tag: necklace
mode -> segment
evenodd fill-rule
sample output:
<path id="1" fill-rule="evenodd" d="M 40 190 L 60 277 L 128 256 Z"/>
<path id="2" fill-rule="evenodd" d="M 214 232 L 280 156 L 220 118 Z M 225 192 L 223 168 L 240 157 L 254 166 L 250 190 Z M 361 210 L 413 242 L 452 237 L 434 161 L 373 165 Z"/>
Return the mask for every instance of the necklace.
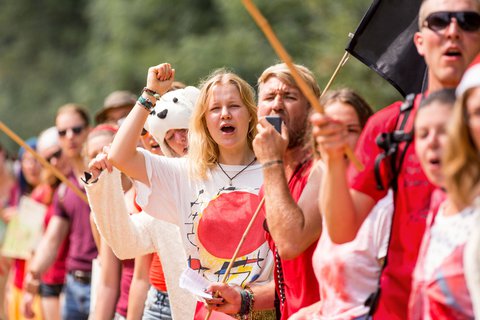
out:
<path id="1" fill-rule="evenodd" d="M 254 158 L 251 162 L 238 172 L 232 177 L 229 176 L 220 164 L 218 161 L 217 164 L 221 170 L 227 177 L 229 180 L 229 186 L 232 186 L 232 183 L 233 179 L 234 179 L 243 172 L 249 167 L 257 160 L 255 156 Z"/>

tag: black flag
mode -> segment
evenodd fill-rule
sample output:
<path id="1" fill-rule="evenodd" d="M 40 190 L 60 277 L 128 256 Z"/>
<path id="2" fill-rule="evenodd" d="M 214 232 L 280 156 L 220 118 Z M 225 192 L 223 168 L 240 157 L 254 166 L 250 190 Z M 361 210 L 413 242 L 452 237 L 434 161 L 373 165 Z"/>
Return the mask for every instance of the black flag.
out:
<path id="1" fill-rule="evenodd" d="M 423 58 L 418 53 L 413 42 L 414 33 L 418 30 L 418 12 L 422 0 L 375 0 L 372 4 L 362 20 L 346 50 L 351 54 L 388 81 L 404 96 L 410 93 L 418 93 L 423 91 L 424 83 L 426 76 L 426 65 Z"/>

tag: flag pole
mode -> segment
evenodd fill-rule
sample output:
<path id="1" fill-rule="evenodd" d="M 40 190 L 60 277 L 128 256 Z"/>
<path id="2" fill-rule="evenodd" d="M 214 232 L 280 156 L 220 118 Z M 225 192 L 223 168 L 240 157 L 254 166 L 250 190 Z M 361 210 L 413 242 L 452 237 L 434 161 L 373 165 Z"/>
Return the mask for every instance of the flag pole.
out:
<path id="1" fill-rule="evenodd" d="M 278 39 L 267 21 L 262 15 L 254 4 L 249 0 L 242 0 L 242 2 L 252 17 L 263 32 L 277 54 L 284 62 L 288 67 L 294 79 L 302 92 L 316 111 L 323 114 L 324 113 L 324 109 L 310 87 L 305 82 L 296 69 L 291 58 Z M 350 147 L 346 146 L 345 149 L 345 153 L 357 170 L 362 171 L 364 168 L 363 164 L 356 158 Z M 339 69 L 344 62 L 336 68 Z M 349 55 L 343 55 L 347 57 Z"/>
<path id="2" fill-rule="evenodd" d="M 349 58 L 349 54 L 346 50 L 342 58 L 337 66 L 335 70 L 324 89 L 323 90 L 320 96 L 320 98 L 324 96 L 325 93 L 329 90 L 331 85 L 335 79 L 339 71 L 345 64 L 348 60 Z"/>
<path id="3" fill-rule="evenodd" d="M 0 129 L 2 131 L 19 145 L 23 147 L 26 150 L 33 155 L 36 160 L 42 164 L 42 166 L 46 168 L 52 172 L 55 176 L 69 187 L 77 196 L 88 204 L 88 200 L 86 195 L 76 186 L 69 180 L 57 169 L 53 166 L 36 152 L 16 134 L 1 121 L 0 122 Z"/>

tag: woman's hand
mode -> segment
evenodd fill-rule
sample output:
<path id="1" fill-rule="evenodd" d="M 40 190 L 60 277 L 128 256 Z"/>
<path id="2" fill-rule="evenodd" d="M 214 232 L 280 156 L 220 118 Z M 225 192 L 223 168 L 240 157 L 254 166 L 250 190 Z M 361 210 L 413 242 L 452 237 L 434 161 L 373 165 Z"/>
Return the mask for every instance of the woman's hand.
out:
<path id="1" fill-rule="evenodd" d="M 146 86 L 147 88 L 156 92 L 161 95 L 167 92 L 171 87 L 174 80 L 175 73 L 175 69 L 172 69 L 170 63 L 163 63 L 153 67 L 148 68 L 147 82 Z"/>
<path id="2" fill-rule="evenodd" d="M 241 303 L 241 286 L 231 286 L 227 284 L 219 283 L 213 283 L 207 288 L 207 292 L 211 292 L 213 296 L 216 292 L 217 294 L 218 298 L 208 299 L 205 300 L 205 306 L 207 309 L 225 313 L 228 314 L 235 314 L 240 311 Z"/>
<path id="3" fill-rule="evenodd" d="M 103 170 L 107 168 L 108 172 L 112 172 L 113 168 L 111 162 L 108 158 L 108 153 L 110 146 L 105 146 L 102 152 L 98 154 L 95 158 L 91 160 L 88 166 L 88 170 L 91 174 L 92 175 L 90 179 L 90 181 L 95 181 Z"/>

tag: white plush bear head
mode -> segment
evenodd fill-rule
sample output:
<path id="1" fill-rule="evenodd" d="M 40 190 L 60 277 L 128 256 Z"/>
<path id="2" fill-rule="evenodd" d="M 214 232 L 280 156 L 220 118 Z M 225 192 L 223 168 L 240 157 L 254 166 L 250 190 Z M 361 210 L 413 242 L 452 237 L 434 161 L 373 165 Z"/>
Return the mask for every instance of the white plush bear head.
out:
<path id="1" fill-rule="evenodd" d="M 188 129 L 190 117 L 200 92 L 196 87 L 188 86 L 185 88 L 172 91 L 166 93 L 157 101 L 155 106 L 148 117 L 144 127 L 154 138 L 158 143 L 164 155 L 169 156 L 173 156 L 172 153 L 165 142 L 165 136 L 168 130 L 173 129 Z"/>

